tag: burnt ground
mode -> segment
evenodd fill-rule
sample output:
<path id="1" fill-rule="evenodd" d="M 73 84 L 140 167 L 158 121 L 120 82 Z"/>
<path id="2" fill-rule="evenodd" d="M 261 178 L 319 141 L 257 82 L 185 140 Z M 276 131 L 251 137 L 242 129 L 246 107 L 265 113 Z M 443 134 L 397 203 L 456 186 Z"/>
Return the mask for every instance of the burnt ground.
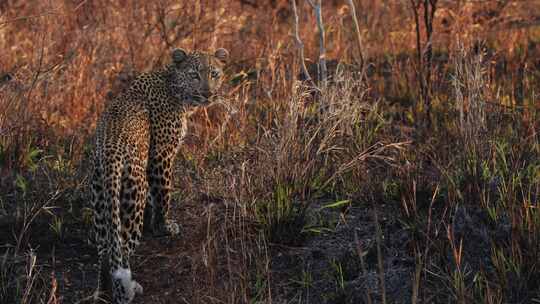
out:
<path id="1" fill-rule="evenodd" d="M 185 206 L 181 212 L 176 212 L 180 209 L 178 205 L 174 212 L 182 224 L 183 236 L 173 239 L 165 237 L 153 238 L 146 234 L 135 255 L 131 260 L 131 264 L 135 279 L 143 286 L 145 295 L 137 297 L 135 303 L 192 303 L 195 290 L 192 286 L 192 266 L 198 255 L 197 242 L 193 242 L 193 238 L 197 237 L 198 221 L 192 218 L 196 215 L 190 212 L 196 207 L 192 206 Z M 32 248 L 37 257 L 37 264 L 44 284 L 50 286 L 52 273 L 57 281 L 57 297 L 60 303 L 92 303 L 89 299 L 95 288 L 97 280 L 97 259 L 94 247 L 88 244 L 85 225 L 79 222 L 66 222 L 62 238 L 58 239 L 50 230 L 48 220 L 38 218 L 30 228 L 30 238 L 21 243 L 28 243 L 28 248 Z M 16 245 L 14 232 L 19 229 L 3 229 L 0 238 L 0 243 L 6 248 Z M 19 264 L 18 272 L 23 275 L 27 258 L 12 262 Z"/>
<path id="2" fill-rule="evenodd" d="M 324 203 L 320 202 L 311 206 L 308 212 L 308 220 L 320 223 L 321 218 L 329 229 L 310 233 L 302 246 L 278 249 L 272 260 L 272 267 L 276 276 L 286 283 L 281 285 L 277 294 L 278 302 L 297 303 L 365 303 L 368 290 L 372 300 L 376 303 L 381 301 L 381 287 L 379 283 L 376 224 L 372 207 L 366 205 L 358 204 L 340 210 L 324 208 Z M 414 258 L 408 254 L 408 247 L 409 234 L 398 220 L 399 211 L 394 204 L 381 204 L 377 206 L 379 225 L 382 231 L 381 248 L 383 262 L 386 299 L 393 303 L 410 303 L 411 295 L 411 286 L 414 270 Z M 359 251 L 363 254 L 366 269 L 362 269 Z"/>
<path id="3" fill-rule="evenodd" d="M 387 303 L 411 303 L 415 266 L 412 245 L 413 233 L 404 220 L 399 202 L 381 202 L 377 204 L 348 203 L 338 207 L 327 208 L 333 201 L 321 201 L 311 204 L 307 212 L 302 241 L 293 245 L 268 244 L 270 276 L 262 279 L 256 275 L 250 275 L 248 293 L 251 299 L 267 299 L 270 295 L 273 303 L 311 303 L 315 304 L 366 303 L 367 291 L 374 303 L 382 303 L 376 227 L 374 212 L 375 205 L 382 234 L 381 247 L 386 297 Z M 182 236 L 175 238 L 162 237 L 156 238 L 146 235 L 131 262 L 135 279 L 144 287 L 144 295 L 136 297 L 135 303 L 245 303 L 235 281 L 231 280 L 231 263 L 227 256 L 240 254 L 216 235 L 226 230 L 214 228 L 227 222 L 220 222 L 219 216 L 208 211 L 213 208 L 217 214 L 220 208 L 216 202 L 209 202 L 199 198 L 174 205 L 173 214 L 182 224 Z M 95 249 L 86 243 L 86 227 L 81 223 L 67 220 L 61 240 L 54 236 L 49 227 L 49 221 L 37 219 L 31 229 L 30 239 L 20 243 L 29 245 L 19 251 L 25 253 L 27 248 L 34 248 L 42 284 L 50 288 L 54 276 L 58 284 L 56 295 L 60 303 L 91 303 L 89 299 L 96 285 L 97 270 Z M 464 254 L 471 270 L 481 266 L 488 270 L 489 262 L 484 261 L 489 254 L 490 246 L 486 243 L 491 234 L 504 234 L 503 240 L 508 238 L 509 229 L 493 228 L 483 224 L 483 215 L 472 208 L 456 208 L 452 225 L 456 234 L 464 238 Z M 15 245 L 13 230 L 2 228 L 0 244 Z M 22 276 L 28 264 L 28 259 L 13 260 Z M 360 265 L 359 248 L 364 256 L 365 269 Z M 259 260 L 258 267 L 267 262 Z"/>
<path id="4" fill-rule="evenodd" d="M 375 224 L 372 211 L 366 206 L 349 206 L 344 209 L 323 208 L 324 202 L 312 204 L 307 214 L 308 224 L 312 227 L 306 230 L 304 242 L 293 246 L 270 244 L 272 277 L 272 295 L 274 303 L 363 303 L 366 287 L 375 301 L 379 295 Z M 190 201 L 175 205 L 173 213 L 182 223 L 182 235 L 177 238 L 156 238 L 146 235 L 131 262 L 135 279 L 144 287 L 144 295 L 137 297 L 134 303 L 219 303 L 228 299 L 220 291 L 220 278 L 226 279 L 222 269 L 209 269 L 203 247 L 207 240 L 208 224 L 204 215 L 208 204 Z M 53 272 L 58 284 L 57 297 L 60 303 L 87 303 L 95 287 L 97 276 L 97 261 L 94 248 L 86 243 L 86 227 L 80 223 L 66 223 L 62 239 L 56 239 L 50 231 L 47 222 L 37 220 L 28 243 L 35 250 L 40 271 L 45 282 Z M 406 303 L 410 299 L 411 277 L 414 270 L 414 260 L 406 254 L 407 234 L 397 220 L 395 207 L 380 205 L 380 222 L 383 232 L 383 250 L 385 269 L 386 295 L 395 303 Z M 355 238 L 356 233 L 365 256 L 367 272 L 361 270 Z M 2 233 L 2 243 L 14 244 L 12 233 Z M 213 272 L 213 279 L 208 279 L 208 272 Z M 255 295 L 257 291 L 254 286 L 252 291 Z"/>

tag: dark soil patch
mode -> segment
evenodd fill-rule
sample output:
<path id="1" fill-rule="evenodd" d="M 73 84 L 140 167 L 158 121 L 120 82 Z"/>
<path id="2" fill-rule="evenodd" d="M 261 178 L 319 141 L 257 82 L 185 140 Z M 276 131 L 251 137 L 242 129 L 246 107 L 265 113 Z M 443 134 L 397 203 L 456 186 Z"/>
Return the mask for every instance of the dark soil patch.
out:
<path id="1" fill-rule="evenodd" d="M 338 220 L 335 230 L 331 232 L 310 235 L 302 247 L 290 248 L 276 247 L 272 262 L 274 273 L 274 282 L 279 282 L 275 297 L 284 302 L 293 303 L 365 303 L 367 290 L 373 299 L 378 303 L 381 295 L 376 244 L 376 227 L 371 208 L 364 206 L 354 206 L 343 212 L 339 210 L 321 209 L 322 204 L 314 204 L 309 213 L 313 216 L 322 217 L 326 219 L 334 218 Z M 407 248 L 408 233 L 397 220 L 399 212 L 395 206 L 379 205 L 379 221 L 383 232 L 382 249 L 386 294 L 389 303 L 409 303 L 411 298 L 411 286 L 414 270 L 414 260 Z M 358 244 L 365 253 L 366 273 L 362 271 L 358 250 Z M 359 245 L 355 240 L 355 234 L 358 234 Z"/>

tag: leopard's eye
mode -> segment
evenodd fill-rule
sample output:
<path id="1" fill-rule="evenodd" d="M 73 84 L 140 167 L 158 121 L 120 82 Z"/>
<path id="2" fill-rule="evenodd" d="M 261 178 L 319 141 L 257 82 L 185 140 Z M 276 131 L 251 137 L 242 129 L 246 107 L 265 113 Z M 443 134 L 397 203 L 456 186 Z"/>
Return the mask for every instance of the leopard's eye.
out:
<path id="1" fill-rule="evenodd" d="M 211 77 L 214 78 L 218 78 L 220 76 L 220 72 L 216 70 L 213 70 L 211 73 Z"/>

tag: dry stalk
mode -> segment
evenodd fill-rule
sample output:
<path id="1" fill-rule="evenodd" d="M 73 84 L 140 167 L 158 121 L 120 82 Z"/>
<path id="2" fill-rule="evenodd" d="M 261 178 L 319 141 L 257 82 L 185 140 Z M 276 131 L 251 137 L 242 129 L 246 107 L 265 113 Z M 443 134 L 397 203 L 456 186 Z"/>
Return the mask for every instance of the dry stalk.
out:
<path id="1" fill-rule="evenodd" d="M 379 281 L 381 290 L 382 304 L 386 304 L 386 296 L 385 283 L 384 268 L 382 250 L 381 246 L 382 242 L 382 232 L 379 221 L 378 220 L 378 215 L 376 209 L 374 212 L 374 218 L 376 229 L 376 238 L 377 254 L 379 273 Z"/>
<path id="2" fill-rule="evenodd" d="M 412 290 L 411 303 L 414 304 L 418 303 L 418 300 L 420 292 L 420 287 L 421 275 L 423 268 L 424 260 L 418 251 L 418 250 L 415 249 L 415 270 L 413 278 L 412 286 Z"/>
<path id="3" fill-rule="evenodd" d="M 429 125 L 431 122 L 430 118 L 431 102 L 431 89 L 432 67 L 433 48 L 432 44 L 433 28 L 433 22 L 437 8 L 438 0 L 410 0 L 412 10 L 415 23 L 416 39 L 416 48 L 418 65 L 417 74 L 419 85 L 419 91 L 423 104 L 426 115 L 426 121 Z M 422 50 L 421 23 L 420 17 L 423 17 L 425 35 L 425 39 Z M 422 5 L 424 10 L 422 16 L 420 16 L 420 9 Z"/>
<path id="4" fill-rule="evenodd" d="M 397 143 L 385 144 L 379 142 L 370 147 L 358 155 L 348 162 L 342 164 L 330 178 L 323 184 L 323 188 L 327 186 L 334 180 L 338 177 L 347 172 L 356 166 L 360 163 L 369 159 L 377 159 L 391 163 L 394 160 L 390 157 L 383 155 L 383 152 L 389 149 L 394 149 L 399 150 L 411 143 L 408 141 L 406 142 L 401 142 Z"/>
<path id="5" fill-rule="evenodd" d="M 26 285 L 23 296 L 22 303 L 30 303 L 31 293 L 32 292 L 36 277 L 38 275 L 39 271 L 36 266 L 37 266 L 37 257 L 35 254 L 33 250 L 31 250 L 29 254 L 27 265 L 26 278 Z"/>
<path id="6" fill-rule="evenodd" d="M 294 18 L 294 35 L 296 46 L 297 46 L 300 58 L 301 64 L 302 73 L 305 75 L 307 81 L 310 82 L 315 88 L 315 85 L 309 73 L 305 64 L 304 45 L 300 38 L 299 31 L 299 19 L 297 11 L 297 8 L 295 0 L 291 0 L 291 4 Z"/>
<path id="7" fill-rule="evenodd" d="M 49 212 L 50 208 L 50 204 L 56 201 L 65 190 L 57 189 L 53 195 L 45 202 L 41 206 L 32 208 L 30 215 L 24 217 L 23 225 L 21 230 L 19 233 L 17 240 L 17 245 L 14 252 L 19 253 L 21 248 L 23 245 L 23 239 L 26 235 L 31 225 L 37 217 L 42 212 Z"/>
<path id="8" fill-rule="evenodd" d="M 51 272 L 51 289 L 48 301 L 47 300 L 47 304 L 58 304 L 59 302 L 57 296 L 57 292 L 58 284 L 55 276 L 53 272 L 55 271 Z"/>
<path id="9" fill-rule="evenodd" d="M 325 38 L 325 31 L 323 22 L 322 17 L 322 7 L 321 0 L 317 0 L 316 4 L 312 0 L 308 0 L 309 3 L 315 11 L 319 33 L 319 66 L 318 64 L 319 72 L 319 84 L 321 84 L 323 89 L 326 89 L 327 85 L 327 72 L 326 61 Z"/>
<path id="10" fill-rule="evenodd" d="M 355 32 L 357 36 L 357 42 L 359 51 L 360 61 L 360 65 L 362 73 L 362 77 L 364 76 L 365 68 L 364 59 L 365 55 L 364 54 L 365 48 L 364 48 L 361 35 L 355 7 L 353 0 L 348 0 L 348 4 L 350 8 L 350 10 L 351 16 L 354 22 L 354 26 Z"/>
<path id="11" fill-rule="evenodd" d="M 487 128 L 485 104 L 487 99 L 485 92 L 486 83 L 485 74 L 485 69 L 483 65 L 483 55 L 481 52 L 477 55 L 469 54 L 465 49 L 462 43 L 458 41 L 458 49 L 454 57 L 453 64 L 455 71 L 451 79 L 457 109 L 459 113 L 460 124 L 460 128 L 466 147 L 471 148 L 471 145 L 478 145 L 481 134 Z"/>
<path id="12" fill-rule="evenodd" d="M 365 264 L 364 255 L 365 255 L 363 251 L 362 252 L 361 244 L 360 244 L 357 231 L 355 229 L 354 236 L 354 237 L 356 245 L 357 253 L 359 257 L 361 265 L 362 273 L 363 271 L 364 278 L 367 278 L 367 268 Z M 368 288 L 366 288 L 366 299 L 368 304 L 373 304 L 370 293 Z"/>
<path id="13" fill-rule="evenodd" d="M 415 257 L 416 263 L 414 275 L 413 279 L 411 303 L 415 304 L 419 302 L 420 291 L 421 285 L 420 285 L 422 278 L 422 273 L 426 271 L 424 265 L 428 259 L 428 256 L 430 248 L 431 238 L 433 220 L 432 217 L 433 209 L 435 201 L 440 190 L 440 184 L 437 184 L 432 196 L 428 212 L 427 226 L 426 235 L 428 239 L 427 243 L 424 247 L 423 253 L 419 245 L 415 245 Z M 413 193 L 415 193 L 413 200 L 413 205 L 414 213 L 417 214 L 416 207 L 416 183 L 417 182 L 413 181 Z M 437 235 L 437 229 L 435 229 L 435 238 Z"/>

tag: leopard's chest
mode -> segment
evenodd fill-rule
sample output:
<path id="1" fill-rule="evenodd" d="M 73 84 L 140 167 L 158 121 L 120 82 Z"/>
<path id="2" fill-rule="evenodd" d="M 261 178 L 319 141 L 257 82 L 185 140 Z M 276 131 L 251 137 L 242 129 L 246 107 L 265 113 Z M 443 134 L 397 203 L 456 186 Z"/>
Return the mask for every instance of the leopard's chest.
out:
<path id="1" fill-rule="evenodd" d="M 164 147 L 169 147 L 169 149 L 177 149 L 182 143 L 187 134 L 188 128 L 187 123 L 187 119 L 185 111 L 159 111 L 150 115 L 152 136 L 152 144 Z"/>

